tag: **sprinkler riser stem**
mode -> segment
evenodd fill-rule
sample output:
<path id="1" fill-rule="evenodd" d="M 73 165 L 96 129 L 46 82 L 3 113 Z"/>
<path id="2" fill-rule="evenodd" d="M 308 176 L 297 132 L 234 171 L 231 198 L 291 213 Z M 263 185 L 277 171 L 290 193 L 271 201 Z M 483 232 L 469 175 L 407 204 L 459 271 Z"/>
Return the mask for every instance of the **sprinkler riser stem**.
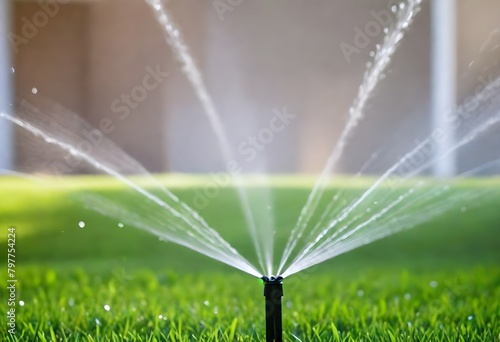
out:
<path id="1" fill-rule="evenodd" d="M 283 342 L 282 323 L 282 308 L 283 286 L 282 282 L 283 278 L 281 277 L 273 278 L 262 277 L 264 284 L 264 289 L 266 321 L 266 342 Z"/>

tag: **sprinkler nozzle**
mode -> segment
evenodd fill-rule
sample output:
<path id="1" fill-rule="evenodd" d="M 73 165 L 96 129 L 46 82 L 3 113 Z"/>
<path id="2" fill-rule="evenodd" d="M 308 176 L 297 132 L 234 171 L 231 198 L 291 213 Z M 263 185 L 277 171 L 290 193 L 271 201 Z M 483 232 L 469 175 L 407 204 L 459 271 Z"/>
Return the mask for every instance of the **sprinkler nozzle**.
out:
<path id="1" fill-rule="evenodd" d="M 264 285 L 264 291 L 266 315 L 266 342 L 283 342 L 282 331 L 282 308 L 281 299 L 283 296 L 283 282 L 284 278 L 280 276 L 269 276 L 271 277 L 263 276 L 262 278 Z"/>

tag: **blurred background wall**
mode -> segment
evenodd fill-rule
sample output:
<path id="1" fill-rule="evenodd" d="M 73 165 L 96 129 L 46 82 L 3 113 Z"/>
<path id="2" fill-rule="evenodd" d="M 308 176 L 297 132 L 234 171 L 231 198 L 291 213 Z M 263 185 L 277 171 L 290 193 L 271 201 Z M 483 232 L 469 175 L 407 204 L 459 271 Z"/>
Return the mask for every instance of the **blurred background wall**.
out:
<path id="1" fill-rule="evenodd" d="M 373 14 L 388 10 L 392 3 L 386 0 L 354 0 L 282 1 L 172 0 L 167 3 L 201 70 L 234 145 L 249 144 L 248 139 L 268 127 L 271 119 L 285 110 L 293 116 L 282 131 L 276 132 L 257 163 L 248 163 L 247 171 L 263 171 L 262 164 L 271 172 L 318 172 L 323 166 L 347 118 L 348 110 L 358 90 L 370 53 L 383 38 L 382 29 L 353 53 L 346 54 L 346 45 L 354 46 L 369 22 L 377 21 Z M 17 99 L 30 99 L 43 96 L 60 103 L 98 127 L 105 118 L 116 127 L 106 135 L 153 172 L 211 172 L 224 168 L 215 138 L 196 98 L 149 7 L 142 0 L 34 1 L 3 0 L 4 32 L 9 32 L 10 58 L 15 72 L 0 73 L 3 78 L 12 76 L 12 88 Z M 367 119 L 356 132 L 338 168 L 337 172 L 354 172 L 377 151 L 374 146 L 390 150 L 393 155 L 401 155 L 415 144 L 413 137 L 422 136 L 431 128 L 431 6 L 426 1 L 395 57 L 386 78 L 377 89 L 367 109 Z M 457 0 L 457 82 L 459 99 L 473 91 L 486 67 L 500 61 L 500 48 L 487 55 L 478 54 L 481 47 L 500 23 L 500 2 L 496 0 Z M 25 145 L 20 134 L 13 139 L 3 132 L 0 154 L 14 153 L 13 167 L 32 166 L 30 155 L 37 154 L 39 146 Z M 1 82 L 2 93 L 7 94 L 9 82 Z M 480 60 L 477 71 L 469 63 Z M 4 168 L 9 158 L 4 158 Z"/>

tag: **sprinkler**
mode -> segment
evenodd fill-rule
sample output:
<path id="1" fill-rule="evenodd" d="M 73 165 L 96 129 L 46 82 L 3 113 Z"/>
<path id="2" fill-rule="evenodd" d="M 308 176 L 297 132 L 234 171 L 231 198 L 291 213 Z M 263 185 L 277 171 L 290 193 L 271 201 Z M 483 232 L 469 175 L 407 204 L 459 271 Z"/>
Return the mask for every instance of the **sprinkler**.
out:
<path id="1" fill-rule="evenodd" d="M 283 294 L 283 277 L 280 276 L 276 277 L 273 276 L 269 277 L 263 276 L 262 278 L 264 285 L 265 308 L 266 316 L 266 342 L 283 342 L 282 329 L 282 306 L 281 301 Z"/>

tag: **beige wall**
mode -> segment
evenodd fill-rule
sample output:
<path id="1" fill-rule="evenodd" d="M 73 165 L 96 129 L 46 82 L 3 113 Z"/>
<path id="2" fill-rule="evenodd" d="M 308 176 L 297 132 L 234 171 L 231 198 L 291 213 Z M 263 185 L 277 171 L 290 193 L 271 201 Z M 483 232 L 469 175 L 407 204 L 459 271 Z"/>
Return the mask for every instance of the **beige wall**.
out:
<path id="1" fill-rule="evenodd" d="M 158 172 L 168 169 L 168 158 L 165 139 L 168 121 L 168 89 L 169 77 L 165 77 L 164 73 L 173 73 L 173 57 L 164 40 L 161 30 L 150 9 L 143 1 L 133 0 L 105 0 L 107 1 L 75 2 L 61 6 L 55 15 L 25 43 L 19 45 L 19 51 L 15 55 L 15 76 L 17 97 L 37 102 L 42 95 L 77 113 L 97 127 L 105 120 L 111 120 L 113 129 L 107 136 L 145 165 L 148 170 Z M 36 170 L 43 147 L 29 141 L 25 135 L 18 134 L 17 145 L 18 168 L 25 170 Z M 33 23 L 33 17 L 43 10 L 37 2 L 15 2 L 14 15 L 15 21 L 14 32 L 22 36 L 27 20 Z M 186 12 L 186 5 L 174 11 L 179 19 L 194 23 L 185 32 L 190 41 L 197 40 L 203 26 L 202 13 Z M 30 92 L 34 86 L 39 90 L 36 96 Z M 145 80 L 148 89 L 144 90 Z"/>
<path id="2" fill-rule="evenodd" d="M 373 18 L 369 11 L 387 8 L 386 0 L 356 0 L 320 1 L 307 5 L 300 1 L 283 2 L 245 1 L 220 19 L 210 2 L 172 0 L 169 5 L 206 79 L 207 84 L 235 143 L 245 136 L 265 126 L 273 109 L 285 106 L 299 117 L 267 150 L 272 171 L 290 171 L 313 172 L 321 169 L 346 119 L 346 114 L 359 86 L 370 49 L 381 39 L 373 38 L 369 45 L 347 63 L 339 47 L 340 42 L 352 42 L 355 27 L 362 27 Z M 204 172 L 220 168 L 216 142 L 190 86 L 167 45 L 149 8 L 140 0 L 101 0 L 70 3 L 61 7 L 60 12 L 15 54 L 17 97 L 32 97 L 31 88 L 37 87 L 40 94 L 56 101 L 86 118 L 97 127 L 104 118 L 111 119 L 116 129 L 108 136 L 152 171 L 174 170 Z M 399 155 L 414 145 L 412 138 L 429 131 L 430 12 L 426 3 L 394 58 L 387 79 L 381 83 L 369 105 L 366 119 L 353 136 L 339 170 L 355 172 L 379 146 Z M 459 76 L 467 67 L 488 35 L 500 22 L 500 2 L 493 0 L 459 0 Z M 141 85 L 148 74 L 147 67 L 171 73 L 162 83 L 147 92 L 147 97 L 123 119 L 111 105 Z M 31 18 L 41 8 L 36 2 L 15 2 L 14 30 L 21 33 L 24 18 Z M 24 146 L 18 137 L 18 161 L 22 165 L 37 148 Z M 462 96 L 477 82 L 477 76 L 459 82 Z M 500 56 L 494 53 L 487 58 L 493 61 Z M 378 171 L 387 165 L 372 169 Z"/>
<path id="3" fill-rule="evenodd" d="M 38 94 L 58 102 L 70 110 L 85 115 L 87 96 L 87 59 L 86 54 L 88 50 L 87 33 L 87 23 L 89 15 L 88 6 L 83 4 L 74 4 L 61 7 L 59 14 L 50 19 L 43 27 L 34 30 L 29 28 L 26 22 L 33 24 L 33 17 L 42 10 L 37 3 L 29 2 L 16 2 L 14 8 L 14 33 L 27 38 L 25 42 L 17 45 L 18 51 L 14 51 L 15 81 L 15 92 L 18 99 L 36 100 L 31 88 L 38 88 Z M 42 154 L 43 146 L 29 139 L 18 129 L 16 144 L 16 157 L 18 168 L 24 171 L 31 171 L 45 168 L 52 160 L 43 161 L 39 158 Z"/>
<path id="4" fill-rule="evenodd" d="M 108 136 L 135 158 L 140 160 L 149 170 L 158 172 L 165 169 L 167 158 L 163 145 L 165 131 L 166 99 L 166 87 L 168 79 L 163 77 L 157 80 L 147 75 L 158 68 L 163 73 L 171 70 L 171 60 L 169 52 L 162 40 L 162 35 L 148 7 L 141 1 L 129 0 L 98 1 L 89 6 L 90 14 L 87 28 L 89 49 L 87 53 L 88 80 L 86 85 L 88 94 L 86 116 L 96 126 L 104 117 L 112 120 L 116 129 Z M 148 83 L 151 90 L 145 89 L 143 85 L 144 80 Z M 124 94 L 130 100 L 122 100 Z"/>
<path id="5" fill-rule="evenodd" d="M 459 77 L 459 95 L 461 99 L 476 93 L 478 89 L 483 89 L 485 85 L 485 80 L 493 80 L 500 77 L 500 1 L 492 0 L 461 0 L 458 16 L 460 43 L 458 47 Z M 500 131 L 493 129 L 481 137 L 477 143 L 461 151 L 459 155 L 459 165 L 461 170 L 467 170 L 472 165 L 481 165 L 490 161 L 500 158 L 500 152 L 498 148 L 500 144 Z M 495 171 L 500 172 L 498 166 Z"/>

